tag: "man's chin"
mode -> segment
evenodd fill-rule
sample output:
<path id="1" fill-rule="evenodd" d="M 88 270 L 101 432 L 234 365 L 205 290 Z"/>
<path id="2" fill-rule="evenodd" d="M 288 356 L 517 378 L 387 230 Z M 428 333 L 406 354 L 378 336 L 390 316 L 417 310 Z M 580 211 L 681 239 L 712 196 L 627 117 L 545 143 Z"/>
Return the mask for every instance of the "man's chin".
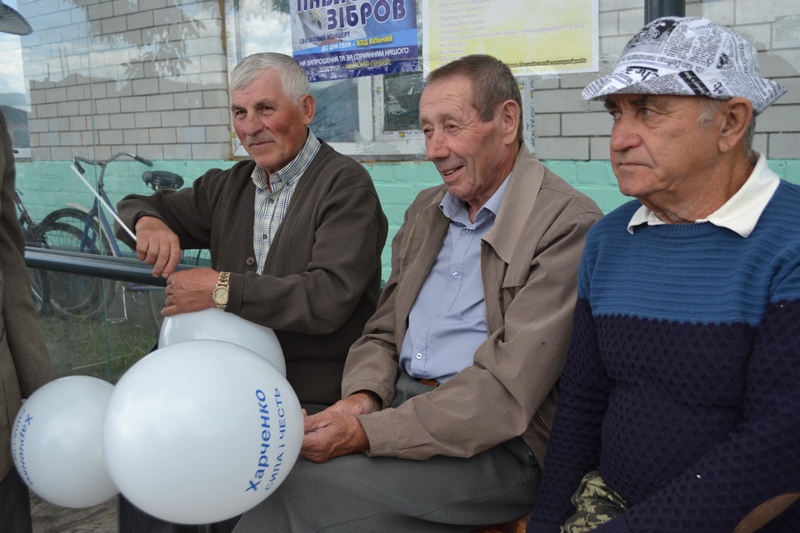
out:
<path id="1" fill-rule="evenodd" d="M 254 154 L 248 152 L 251 157 L 256 163 L 260 167 L 271 172 L 275 169 L 276 170 L 282 167 L 279 162 L 275 156 L 270 156 L 263 154 Z"/>

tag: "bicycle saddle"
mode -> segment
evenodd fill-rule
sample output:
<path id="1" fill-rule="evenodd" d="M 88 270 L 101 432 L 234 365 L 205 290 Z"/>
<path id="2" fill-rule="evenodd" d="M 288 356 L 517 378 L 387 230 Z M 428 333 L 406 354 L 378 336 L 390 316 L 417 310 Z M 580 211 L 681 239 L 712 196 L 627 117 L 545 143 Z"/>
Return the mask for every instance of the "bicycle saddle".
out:
<path id="1" fill-rule="evenodd" d="M 158 170 L 153 171 L 147 171 L 142 174 L 143 181 L 154 190 L 178 190 L 184 183 L 184 179 L 179 175 L 168 171 Z"/>

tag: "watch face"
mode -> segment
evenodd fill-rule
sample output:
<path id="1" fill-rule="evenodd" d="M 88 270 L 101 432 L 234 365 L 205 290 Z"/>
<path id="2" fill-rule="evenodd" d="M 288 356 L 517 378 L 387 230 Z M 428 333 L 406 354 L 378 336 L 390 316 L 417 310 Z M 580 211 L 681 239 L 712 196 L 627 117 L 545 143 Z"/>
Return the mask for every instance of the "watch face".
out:
<path id="1" fill-rule="evenodd" d="M 216 287 L 212 293 L 212 297 L 215 303 L 222 305 L 226 305 L 228 298 L 228 289 L 223 287 Z"/>

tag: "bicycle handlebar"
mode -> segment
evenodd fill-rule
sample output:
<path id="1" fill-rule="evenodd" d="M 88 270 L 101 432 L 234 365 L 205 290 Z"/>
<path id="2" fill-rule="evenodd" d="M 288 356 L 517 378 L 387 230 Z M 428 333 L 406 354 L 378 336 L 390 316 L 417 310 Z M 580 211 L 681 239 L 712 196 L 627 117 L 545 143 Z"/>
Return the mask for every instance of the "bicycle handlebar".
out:
<path id="1" fill-rule="evenodd" d="M 153 163 L 149 160 L 136 154 L 129 152 L 120 152 L 115 154 L 110 158 L 106 160 L 91 160 L 78 156 L 73 156 L 73 163 L 80 173 L 83 174 L 84 170 L 80 164 L 80 162 L 91 165 L 104 167 L 111 162 L 122 157 L 127 157 L 135 160 L 148 166 L 153 166 Z"/>

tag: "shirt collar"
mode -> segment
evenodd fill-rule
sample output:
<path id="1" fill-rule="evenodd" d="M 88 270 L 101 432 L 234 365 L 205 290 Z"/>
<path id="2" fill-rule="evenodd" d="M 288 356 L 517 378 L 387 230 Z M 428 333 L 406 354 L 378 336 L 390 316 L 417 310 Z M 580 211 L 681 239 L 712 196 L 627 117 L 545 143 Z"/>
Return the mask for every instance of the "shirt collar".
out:
<path id="1" fill-rule="evenodd" d="M 465 202 L 451 195 L 448 190 L 440 202 L 439 207 L 444 215 L 451 220 L 455 220 L 460 217 L 465 217 L 469 221 L 468 213 Z M 508 178 L 506 178 L 495 193 L 489 199 L 479 210 L 475 217 L 475 223 L 479 222 L 488 216 L 496 216 L 508 183 Z"/>
<path id="2" fill-rule="evenodd" d="M 709 222 L 716 226 L 729 229 L 746 238 L 752 233 L 761 215 L 780 184 L 780 178 L 768 167 L 765 156 L 756 151 L 757 161 L 751 174 L 739 190 L 726 202 L 721 207 L 704 219 L 697 220 L 696 223 Z M 633 215 L 627 227 L 629 233 L 633 234 L 635 227 L 643 224 L 652 225 L 661 225 L 666 223 L 646 206 L 641 206 Z"/>
<path id="3" fill-rule="evenodd" d="M 272 193 L 280 191 L 284 186 L 293 185 L 302 175 L 309 165 L 312 160 L 319 150 L 321 143 L 311 130 L 307 128 L 308 136 L 306 143 L 296 157 L 285 166 L 269 176 L 266 170 L 257 165 L 252 174 L 251 178 L 257 187 L 266 191 L 268 180 L 272 187 Z"/>

